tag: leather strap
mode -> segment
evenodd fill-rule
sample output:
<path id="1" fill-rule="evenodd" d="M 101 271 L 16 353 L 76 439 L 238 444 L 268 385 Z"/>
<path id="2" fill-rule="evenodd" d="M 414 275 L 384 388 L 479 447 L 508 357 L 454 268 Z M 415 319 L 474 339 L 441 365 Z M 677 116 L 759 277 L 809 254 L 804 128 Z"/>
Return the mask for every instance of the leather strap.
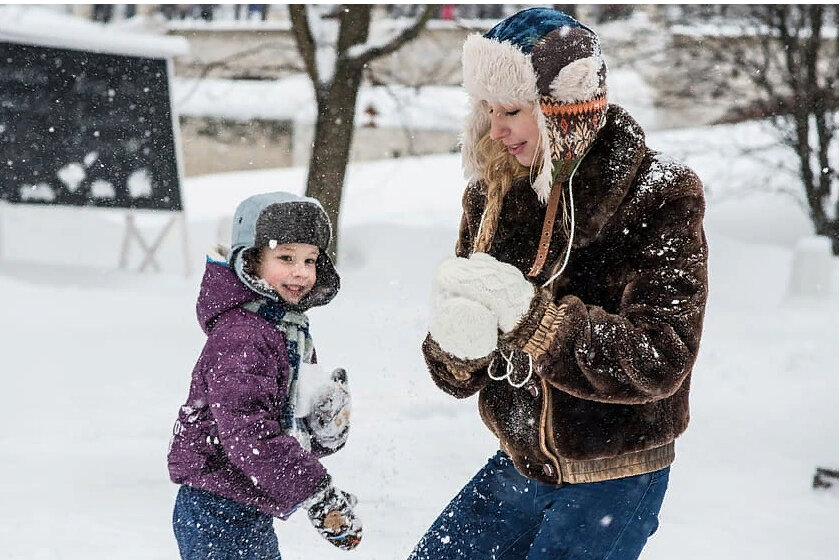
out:
<path id="1" fill-rule="evenodd" d="M 541 271 L 544 265 L 551 242 L 559 201 L 563 190 L 562 181 L 557 181 L 553 186 L 548 202 L 544 219 L 543 226 L 536 257 L 534 262 L 527 276 L 533 277 L 537 276 Z"/>

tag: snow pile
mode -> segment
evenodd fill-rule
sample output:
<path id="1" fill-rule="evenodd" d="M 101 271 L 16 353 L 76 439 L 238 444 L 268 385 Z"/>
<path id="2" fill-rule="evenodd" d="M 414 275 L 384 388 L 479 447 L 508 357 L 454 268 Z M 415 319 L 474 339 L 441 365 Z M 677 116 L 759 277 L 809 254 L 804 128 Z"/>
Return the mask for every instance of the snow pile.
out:
<path id="1" fill-rule="evenodd" d="M 814 236 L 801 239 L 795 247 L 792 264 L 788 292 L 791 297 L 806 297 L 823 299 L 837 293 L 838 289 L 838 278 L 837 259 L 831 255 L 831 242 L 826 236 Z"/>

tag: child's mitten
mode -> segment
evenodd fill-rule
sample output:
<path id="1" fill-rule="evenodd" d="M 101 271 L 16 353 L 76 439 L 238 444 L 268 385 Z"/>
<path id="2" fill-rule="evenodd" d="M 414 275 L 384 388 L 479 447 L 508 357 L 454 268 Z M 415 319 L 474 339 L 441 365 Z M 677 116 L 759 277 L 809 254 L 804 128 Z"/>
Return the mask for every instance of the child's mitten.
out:
<path id="1" fill-rule="evenodd" d="M 331 482 L 331 478 L 328 474 L 318 486 L 311 496 L 305 500 L 302 504 L 307 511 L 311 523 L 324 539 L 342 550 L 352 550 L 362 541 L 362 524 L 354 509 L 357 503 L 357 499 L 354 495 L 335 488 Z"/>
<path id="2" fill-rule="evenodd" d="M 345 369 L 339 368 L 333 371 L 331 375 L 331 382 L 324 386 L 316 395 L 312 403 L 312 408 L 306 420 L 313 438 L 322 447 L 332 450 L 336 450 L 345 444 L 349 433 L 350 422 L 351 400 L 347 384 L 347 375 Z"/>

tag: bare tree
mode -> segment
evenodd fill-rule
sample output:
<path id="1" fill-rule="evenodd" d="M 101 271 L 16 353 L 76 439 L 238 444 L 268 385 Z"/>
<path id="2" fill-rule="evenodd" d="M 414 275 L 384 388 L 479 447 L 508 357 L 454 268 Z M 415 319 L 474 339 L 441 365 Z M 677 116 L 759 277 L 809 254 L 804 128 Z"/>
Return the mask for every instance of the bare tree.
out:
<path id="1" fill-rule="evenodd" d="M 788 5 L 774 4 L 745 6 L 714 5 L 669 7 L 669 14 L 675 16 L 676 25 L 717 24 L 719 29 L 736 24 L 739 30 L 737 36 L 716 35 L 703 37 L 691 45 L 683 44 L 674 53 L 680 68 L 670 76 L 674 79 L 682 71 L 686 87 L 683 91 L 692 97 L 719 98 L 724 95 L 740 97 L 740 101 L 721 122 L 735 122 L 751 118 L 769 119 L 777 132 L 779 140 L 793 151 L 806 206 L 815 233 L 831 238 L 833 254 L 838 255 L 838 171 L 829 156 L 836 147 L 838 99 L 838 5 Z"/>
<path id="2" fill-rule="evenodd" d="M 307 72 L 313 84 L 317 107 L 317 116 L 307 179 L 306 195 L 319 199 L 328 213 L 335 233 L 330 251 L 333 257 L 337 256 L 338 238 L 338 227 L 344 181 L 353 136 L 357 95 L 365 67 L 373 60 L 398 50 L 401 46 L 417 37 L 438 6 L 428 4 L 420 15 L 405 28 L 381 42 L 369 42 L 372 5 L 342 5 L 334 6 L 289 4 L 289 11 L 293 33 Z"/>
<path id="3" fill-rule="evenodd" d="M 753 80 L 765 94 L 767 102 L 776 106 L 774 121 L 784 143 L 795 151 L 798 159 L 800 178 L 805 191 L 810 216 L 816 234 L 831 238 L 833 254 L 838 255 L 838 226 L 837 169 L 833 168 L 829 160 L 829 151 L 837 133 L 838 88 L 837 5 L 775 5 L 754 6 L 755 19 L 772 31 L 770 36 L 779 38 L 775 50 L 768 36 L 762 38 L 763 67 L 753 75 Z M 823 48 L 823 28 L 834 23 L 834 35 L 827 46 Z M 770 80 L 775 65 L 783 79 L 781 85 Z"/>

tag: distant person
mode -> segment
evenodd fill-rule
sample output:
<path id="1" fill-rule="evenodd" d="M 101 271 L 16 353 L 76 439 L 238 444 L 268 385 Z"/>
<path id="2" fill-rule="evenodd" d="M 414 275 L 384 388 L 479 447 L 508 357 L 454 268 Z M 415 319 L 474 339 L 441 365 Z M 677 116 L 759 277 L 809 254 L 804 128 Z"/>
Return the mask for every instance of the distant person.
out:
<path id="1" fill-rule="evenodd" d="M 109 23 L 113 18 L 113 12 L 114 12 L 112 4 L 94 4 L 93 9 L 92 17 L 93 21 L 105 23 Z"/>
<path id="2" fill-rule="evenodd" d="M 199 5 L 199 17 L 203 20 L 208 22 L 213 20 L 214 14 L 215 5 Z"/>
<path id="3" fill-rule="evenodd" d="M 565 14 L 548 8 L 530 8 L 508 17 L 485 34 L 468 37 L 463 48 L 464 83 L 471 106 L 462 137 L 462 161 L 468 177 L 455 255 L 441 264 L 436 274 L 436 302 L 422 350 L 434 382 L 446 392 L 462 399 L 478 393 L 479 416 L 498 439 L 500 449 L 445 508 L 413 551 L 411 559 L 635 560 L 656 528 L 675 453 L 674 441 L 688 426 L 690 377 L 699 348 L 707 296 L 707 246 L 703 228 L 704 202 L 702 183 L 690 169 L 646 147 L 643 129 L 622 107 L 607 104 L 606 70 L 597 33 Z"/>
<path id="4" fill-rule="evenodd" d="M 339 277 L 326 251 L 332 234 L 327 215 L 317 200 L 279 192 L 252 196 L 241 203 L 234 213 L 231 250 L 208 259 L 197 303 L 197 317 L 208 338 L 193 371 L 188 397 L 178 414 L 167 460 L 172 481 L 180 485 L 173 513 L 173 528 L 183 560 L 234 559 L 280 560 L 280 551 L 271 518 L 287 519 L 298 507 L 307 513 L 316 530 L 333 545 L 349 551 L 361 542 L 362 530 L 354 496 L 336 488 L 319 459 L 344 447 L 349 429 L 350 402 L 345 371 L 340 368 L 329 374 L 318 368 L 305 310 L 329 303 L 339 290 Z"/>
<path id="5" fill-rule="evenodd" d="M 158 7 L 159 12 L 166 20 L 170 20 L 174 19 L 175 13 L 175 5 L 171 4 L 163 4 Z"/>
<path id="6" fill-rule="evenodd" d="M 250 19 L 258 19 L 261 21 L 267 21 L 269 5 L 265 4 L 249 4 L 249 15 Z"/>
<path id="7" fill-rule="evenodd" d="M 249 4 L 245 5 L 241 4 L 234 4 L 234 19 L 239 21 L 242 17 L 244 11 L 244 18 L 250 20 L 258 19 L 261 21 L 267 21 L 269 9 L 270 5 L 264 4 Z"/>

